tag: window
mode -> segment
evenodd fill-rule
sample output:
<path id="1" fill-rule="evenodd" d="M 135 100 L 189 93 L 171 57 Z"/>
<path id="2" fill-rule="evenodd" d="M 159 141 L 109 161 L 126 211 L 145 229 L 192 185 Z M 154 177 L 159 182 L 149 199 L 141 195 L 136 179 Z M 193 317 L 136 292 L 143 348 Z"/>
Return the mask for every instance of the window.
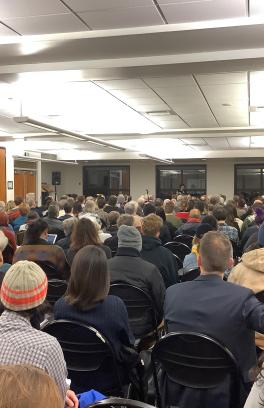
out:
<path id="1" fill-rule="evenodd" d="M 252 164 L 250 165 L 235 165 L 235 194 L 244 196 L 248 199 L 255 197 L 255 196 L 264 194 L 264 164 Z"/>
<path id="2" fill-rule="evenodd" d="M 182 184 L 184 184 L 186 193 L 201 195 L 206 193 L 206 166 L 189 166 L 185 166 L 157 166 L 156 171 L 157 183 L 157 187 L 156 196 L 162 198 L 167 198 L 176 193 L 179 189 Z"/>
<path id="3" fill-rule="evenodd" d="M 113 194 L 117 194 L 121 193 L 130 195 L 130 175 L 129 166 L 84 166 L 83 169 L 83 194 L 87 196 L 93 196 L 97 194 L 103 194 L 106 196 Z"/>

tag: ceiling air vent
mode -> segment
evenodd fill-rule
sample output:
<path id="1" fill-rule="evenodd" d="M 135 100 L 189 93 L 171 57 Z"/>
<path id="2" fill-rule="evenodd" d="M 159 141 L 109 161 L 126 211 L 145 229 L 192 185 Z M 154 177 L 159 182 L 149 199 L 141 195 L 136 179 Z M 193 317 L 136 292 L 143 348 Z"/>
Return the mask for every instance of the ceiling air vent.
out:
<path id="1" fill-rule="evenodd" d="M 150 116 L 172 116 L 174 115 L 175 117 L 176 113 L 174 111 L 170 110 L 161 110 L 157 111 L 149 111 L 144 113 Z"/>
<path id="2" fill-rule="evenodd" d="M 41 157 L 42 159 L 57 160 L 57 155 L 55 154 L 45 153 L 41 153 Z"/>

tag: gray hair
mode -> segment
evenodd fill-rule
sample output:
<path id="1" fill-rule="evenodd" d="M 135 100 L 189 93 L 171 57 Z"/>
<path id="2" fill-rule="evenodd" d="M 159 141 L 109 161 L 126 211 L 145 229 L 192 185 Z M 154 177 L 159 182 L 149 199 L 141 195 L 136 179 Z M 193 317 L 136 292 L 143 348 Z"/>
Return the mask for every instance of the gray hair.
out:
<path id="1" fill-rule="evenodd" d="M 4 201 L 0 201 L 0 211 L 5 211 L 5 202 Z"/>
<path id="2" fill-rule="evenodd" d="M 65 219 L 63 222 L 63 229 L 66 236 L 70 235 L 72 232 L 74 226 L 78 221 L 79 220 L 75 217 L 70 217 L 72 218 Z"/>
<path id="3" fill-rule="evenodd" d="M 127 203 L 126 204 L 124 208 L 124 210 L 126 214 L 135 215 L 138 208 L 138 206 L 137 202 L 133 201 L 131 201 Z"/>
<path id="4" fill-rule="evenodd" d="M 3 231 L 0 230 L 0 251 L 3 252 L 6 247 L 8 243 L 8 238 L 6 236 L 3 232 Z"/>

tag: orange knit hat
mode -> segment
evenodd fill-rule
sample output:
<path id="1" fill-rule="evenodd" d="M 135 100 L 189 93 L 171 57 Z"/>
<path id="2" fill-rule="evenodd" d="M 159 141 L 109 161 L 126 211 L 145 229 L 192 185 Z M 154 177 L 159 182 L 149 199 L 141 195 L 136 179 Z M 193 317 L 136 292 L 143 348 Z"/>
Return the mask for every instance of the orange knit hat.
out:
<path id="1" fill-rule="evenodd" d="M 3 305 L 8 309 L 14 311 L 25 311 L 36 307 L 43 303 L 46 297 L 48 284 L 46 275 L 42 269 L 36 263 L 28 261 L 19 261 L 11 266 L 8 271 L 7 271 L 3 280 L 0 294 L 0 298 Z"/>

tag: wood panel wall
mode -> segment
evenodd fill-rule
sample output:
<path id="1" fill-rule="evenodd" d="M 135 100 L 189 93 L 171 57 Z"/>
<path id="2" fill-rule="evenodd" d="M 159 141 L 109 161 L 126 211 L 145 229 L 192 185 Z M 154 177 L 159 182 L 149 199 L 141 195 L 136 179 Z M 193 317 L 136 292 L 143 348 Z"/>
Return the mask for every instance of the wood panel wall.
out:
<path id="1" fill-rule="evenodd" d="M 2 201 L 6 201 L 6 152 L 5 148 L 0 147 L 0 200 Z"/>

